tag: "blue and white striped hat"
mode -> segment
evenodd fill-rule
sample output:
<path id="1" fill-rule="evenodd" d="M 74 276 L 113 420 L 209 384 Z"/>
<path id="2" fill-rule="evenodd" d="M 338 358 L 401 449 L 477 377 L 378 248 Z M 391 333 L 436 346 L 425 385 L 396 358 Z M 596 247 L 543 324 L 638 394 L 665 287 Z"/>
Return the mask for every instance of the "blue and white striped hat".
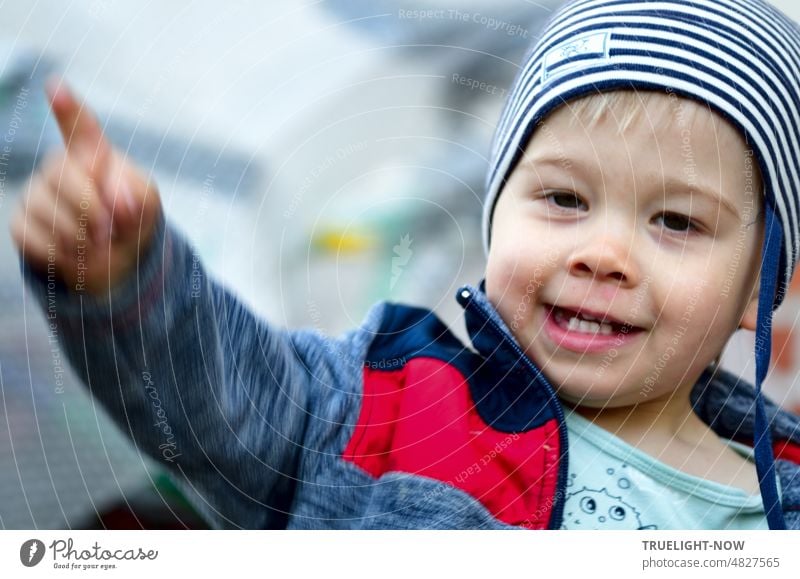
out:
<path id="1" fill-rule="evenodd" d="M 756 417 L 756 459 L 765 507 L 771 528 L 784 528 L 775 480 L 771 440 L 760 389 L 770 361 L 772 312 L 782 301 L 800 255 L 800 159 L 800 30 L 794 22 L 762 0 L 576 0 L 565 5 L 553 17 L 527 55 L 512 88 L 495 134 L 488 177 L 483 223 L 484 248 L 488 253 L 492 214 L 498 197 L 540 120 L 566 101 L 602 91 L 618 89 L 666 90 L 705 103 L 743 132 L 759 163 L 764 185 L 765 240 L 762 255 L 760 296 L 775 296 L 773 301 L 759 300 L 756 340 L 756 388 L 759 394 Z"/>

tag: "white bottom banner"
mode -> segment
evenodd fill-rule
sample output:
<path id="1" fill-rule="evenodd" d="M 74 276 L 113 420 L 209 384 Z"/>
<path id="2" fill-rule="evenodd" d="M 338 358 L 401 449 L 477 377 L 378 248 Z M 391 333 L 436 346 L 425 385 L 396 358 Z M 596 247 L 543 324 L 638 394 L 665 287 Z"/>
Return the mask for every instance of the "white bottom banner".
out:
<path id="1" fill-rule="evenodd" d="M 756 577 L 761 578 L 800 577 L 800 532 L 699 532 L 683 531 L 639 532 L 635 531 L 551 532 L 452 531 L 105 531 L 1 531 L 0 536 L 0 577 L 74 577 L 145 578 L 181 574 L 184 579 L 236 573 L 261 577 L 312 576 L 355 578 L 495 577 L 501 574 L 535 578 L 549 572 L 564 577 L 675 577 Z"/>

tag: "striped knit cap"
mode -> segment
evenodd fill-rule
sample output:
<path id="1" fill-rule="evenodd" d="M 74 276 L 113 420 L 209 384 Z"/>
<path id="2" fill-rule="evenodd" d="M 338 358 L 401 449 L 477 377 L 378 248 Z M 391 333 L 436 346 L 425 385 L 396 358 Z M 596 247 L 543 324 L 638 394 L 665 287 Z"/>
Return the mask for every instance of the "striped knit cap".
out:
<path id="1" fill-rule="evenodd" d="M 660 0 L 579 0 L 568 3 L 554 15 L 524 60 L 496 130 L 489 169 L 483 223 L 484 247 L 488 254 L 492 215 L 498 196 L 541 119 L 566 101 L 602 91 L 618 89 L 668 90 L 708 105 L 742 131 L 757 158 L 764 183 L 765 231 L 759 296 L 775 296 L 774 300 L 759 299 L 756 339 L 756 388 L 758 392 L 756 419 L 756 459 L 767 516 L 772 529 L 784 527 L 776 486 L 769 428 L 760 391 L 770 360 L 772 311 L 781 303 L 800 254 L 800 229 L 798 222 L 800 183 L 800 31 L 794 22 L 762 0 Z"/>

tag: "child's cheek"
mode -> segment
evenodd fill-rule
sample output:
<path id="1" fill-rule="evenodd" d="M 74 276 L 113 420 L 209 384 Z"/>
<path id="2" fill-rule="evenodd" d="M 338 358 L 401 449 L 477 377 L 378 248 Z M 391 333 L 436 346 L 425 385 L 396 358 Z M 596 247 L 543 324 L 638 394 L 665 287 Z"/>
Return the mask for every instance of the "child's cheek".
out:
<path id="1" fill-rule="evenodd" d="M 518 340 L 523 341 L 532 321 L 543 285 L 544 273 L 541 269 L 541 263 L 530 261 L 521 261 L 512 256 L 504 260 L 499 259 L 492 261 L 487 269 L 486 288 L 487 297 L 499 314 L 512 333 Z"/>
<path id="2" fill-rule="evenodd" d="M 505 297 L 506 298 L 513 287 L 513 275 L 514 273 L 513 264 L 509 264 L 509 260 L 504 260 L 494 248 L 490 253 L 486 273 L 486 292 L 488 300 L 499 310 Z"/>
<path id="3" fill-rule="evenodd" d="M 490 259 L 487 267 L 486 288 L 487 297 L 498 312 L 505 323 L 510 324 L 512 319 L 521 315 L 519 308 L 525 297 L 525 288 L 528 277 L 526 264 L 518 260 L 514 252 L 506 252 L 501 254 L 497 251 L 494 255 L 490 254 Z"/>

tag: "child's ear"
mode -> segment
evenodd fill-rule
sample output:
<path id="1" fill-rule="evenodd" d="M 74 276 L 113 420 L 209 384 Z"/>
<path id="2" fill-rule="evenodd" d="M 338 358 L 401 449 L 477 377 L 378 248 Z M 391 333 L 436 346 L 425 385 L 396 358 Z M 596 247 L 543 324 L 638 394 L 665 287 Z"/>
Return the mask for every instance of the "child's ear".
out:
<path id="1" fill-rule="evenodd" d="M 760 279 L 760 273 L 755 282 L 752 294 L 753 294 L 747 305 L 743 314 L 739 328 L 755 331 L 757 326 L 758 308 L 758 291 Z"/>
<path id="2" fill-rule="evenodd" d="M 752 300 L 748 304 L 742 318 L 739 328 L 755 331 L 757 326 L 758 297 L 754 296 Z"/>

